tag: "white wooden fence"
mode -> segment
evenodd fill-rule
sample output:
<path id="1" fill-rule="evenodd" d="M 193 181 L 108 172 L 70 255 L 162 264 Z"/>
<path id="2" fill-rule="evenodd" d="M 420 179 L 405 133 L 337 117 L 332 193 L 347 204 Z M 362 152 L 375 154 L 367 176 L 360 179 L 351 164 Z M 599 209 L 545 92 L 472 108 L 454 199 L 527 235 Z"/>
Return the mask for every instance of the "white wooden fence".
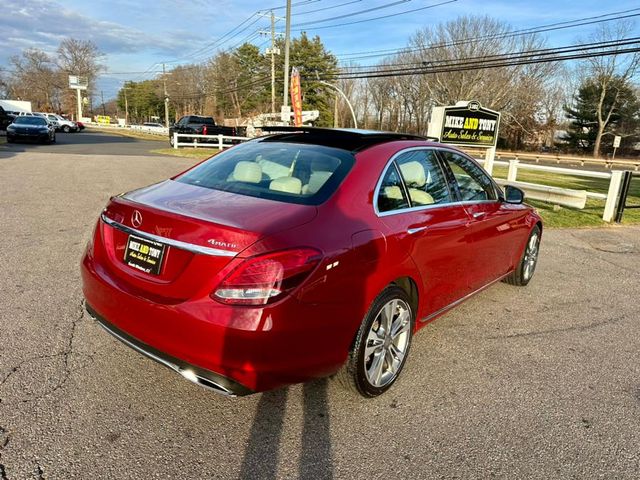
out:
<path id="1" fill-rule="evenodd" d="M 230 136 L 226 136 L 221 134 L 217 135 L 207 135 L 185 134 L 180 134 L 174 131 L 173 138 L 173 148 L 177 149 L 180 147 L 189 147 L 196 148 L 200 147 L 211 148 L 217 148 L 221 150 L 229 147 L 233 145 L 232 143 L 225 143 L 226 140 L 231 142 L 240 141 L 240 142 L 250 140 L 250 137 Z M 180 142 L 180 138 L 188 138 L 192 141 L 186 142 Z M 209 140 L 204 142 L 198 139 Z"/>
<path id="2" fill-rule="evenodd" d="M 605 200 L 605 206 L 602 219 L 607 222 L 611 222 L 614 216 L 616 204 L 622 181 L 622 171 L 614 170 L 607 172 L 601 172 L 523 163 L 516 159 L 505 161 L 495 161 L 494 165 L 509 167 L 506 180 L 497 179 L 500 184 L 510 184 L 522 189 L 529 198 L 580 209 L 584 208 L 587 198 Z M 540 171 L 580 177 L 608 179 L 609 185 L 607 194 L 582 190 L 575 190 L 517 181 L 518 170 Z M 484 163 L 484 159 L 476 159 L 480 164 Z"/>

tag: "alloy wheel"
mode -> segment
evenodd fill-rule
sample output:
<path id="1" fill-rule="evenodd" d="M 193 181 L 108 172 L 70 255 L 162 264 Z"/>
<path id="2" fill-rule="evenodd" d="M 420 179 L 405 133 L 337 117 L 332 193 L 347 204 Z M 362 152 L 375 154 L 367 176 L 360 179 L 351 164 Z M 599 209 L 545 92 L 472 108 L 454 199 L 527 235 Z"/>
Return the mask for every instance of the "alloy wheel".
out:
<path id="1" fill-rule="evenodd" d="M 525 254 L 523 262 L 523 277 L 525 280 L 529 280 L 533 274 L 536 266 L 538 256 L 539 246 L 539 235 L 535 232 L 530 238 L 526 248 Z"/>
<path id="2" fill-rule="evenodd" d="M 386 303 L 379 312 L 372 324 L 367 336 L 364 354 L 365 371 L 367 379 L 371 385 L 378 388 L 386 386 L 396 378 L 403 364 L 409 345 L 410 338 L 411 316 L 410 308 L 406 302 L 396 298 Z"/>

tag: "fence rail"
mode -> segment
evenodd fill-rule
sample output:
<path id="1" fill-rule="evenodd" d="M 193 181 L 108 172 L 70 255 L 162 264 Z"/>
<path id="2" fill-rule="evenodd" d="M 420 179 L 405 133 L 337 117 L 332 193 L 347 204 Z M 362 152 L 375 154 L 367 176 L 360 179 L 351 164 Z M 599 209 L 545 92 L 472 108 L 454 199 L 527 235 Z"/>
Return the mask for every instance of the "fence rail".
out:
<path id="1" fill-rule="evenodd" d="M 590 164 L 602 166 L 605 168 L 611 168 L 615 165 L 619 165 L 628 168 L 633 167 L 636 171 L 640 170 L 640 159 L 635 160 L 623 159 L 601 159 L 590 157 L 580 157 L 557 155 L 530 153 L 511 152 L 507 151 L 496 151 L 495 158 L 501 160 L 509 160 L 513 159 L 518 160 L 541 162 L 550 162 L 570 164 L 579 163 L 582 167 L 586 164 Z M 467 153 L 476 157 L 483 154 L 483 152 L 471 149 L 462 149 Z"/>
<path id="2" fill-rule="evenodd" d="M 174 132 L 173 137 L 173 148 L 177 149 L 182 146 L 195 148 L 202 147 L 210 147 L 217 148 L 221 150 L 230 147 L 235 143 L 250 140 L 250 137 L 230 136 L 226 136 L 221 134 L 215 135 L 181 134 Z M 192 140 L 189 142 L 179 142 L 180 138 L 188 138 Z M 211 140 L 215 140 L 218 142 L 207 141 L 209 142 L 201 142 L 197 139 Z M 229 143 L 225 143 L 225 141 L 229 141 Z"/>
<path id="3" fill-rule="evenodd" d="M 600 172 L 522 163 L 516 159 L 506 161 L 495 161 L 494 165 L 508 167 L 507 180 L 500 183 L 513 185 L 524 190 L 529 198 L 540 200 L 581 209 L 585 207 L 587 197 L 606 201 L 602 219 L 607 222 L 611 222 L 614 218 L 615 210 L 624 172 L 616 170 L 608 172 Z M 609 186 L 607 194 L 582 190 L 578 190 L 519 182 L 517 178 L 519 170 L 539 171 L 579 177 L 609 179 Z M 476 159 L 479 163 L 484 164 L 484 159 Z"/>

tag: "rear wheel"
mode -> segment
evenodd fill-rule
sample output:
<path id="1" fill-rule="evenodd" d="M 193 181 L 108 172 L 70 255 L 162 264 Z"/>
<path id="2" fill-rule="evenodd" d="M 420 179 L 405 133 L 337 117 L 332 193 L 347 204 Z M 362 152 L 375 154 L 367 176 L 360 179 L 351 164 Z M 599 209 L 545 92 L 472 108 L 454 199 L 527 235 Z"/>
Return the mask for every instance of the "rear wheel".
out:
<path id="1" fill-rule="evenodd" d="M 541 229 L 536 225 L 532 230 L 527 242 L 526 246 L 521 259 L 516 269 L 505 278 L 505 282 L 517 286 L 526 286 L 529 282 L 534 274 L 537 263 L 541 236 Z"/>
<path id="2" fill-rule="evenodd" d="M 69 133 L 70 131 L 70 127 L 68 125 L 64 125 L 66 126 L 63 126 L 62 131 L 63 129 L 64 133 Z"/>
<path id="3" fill-rule="evenodd" d="M 375 300 L 366 315 L 358 332 L 347 362 L 337 375 L 344 385 L 366 397 L 375 397 L 385 392 L 395 383 L 403 368 L 409 351 L 414 327 L 415 313 L 411 310 L 409 298 L 404 290 L 396 286 L 389 286 Z"/>
<path id="4" fill-rule="evenodd" d="M 174 139 L 173 135 L 170 135 L 169 140 L 170 146 L 173 147 L 174 145 Z"/>

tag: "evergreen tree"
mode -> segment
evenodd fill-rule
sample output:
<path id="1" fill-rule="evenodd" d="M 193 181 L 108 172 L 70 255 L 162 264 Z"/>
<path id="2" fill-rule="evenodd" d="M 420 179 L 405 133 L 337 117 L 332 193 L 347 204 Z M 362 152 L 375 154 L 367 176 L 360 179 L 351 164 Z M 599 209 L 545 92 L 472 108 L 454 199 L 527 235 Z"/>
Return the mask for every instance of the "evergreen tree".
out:
<path id="1" fill-rule="evenodd" d="M 602 111 L 611 113 L 602 120 L 602 147 L 606 150 L 610 150 L 614 135 L 632 136 L 639 126 L 640 103 L 633 89 L 626 80 L 620 77 L 616 77 L 607 83 L 607 88 L 603 89 L 604 82 L 596 78 L 586 79 L 580 87 L 572 105 L 564 107 L 565 113 L 571 122 L 568 134 L 564 138 L 575 150 L 592 151 L 596 148 L 598 129 L 598 123 L 597 110 L 599 102 L 602 102 Z"/>

